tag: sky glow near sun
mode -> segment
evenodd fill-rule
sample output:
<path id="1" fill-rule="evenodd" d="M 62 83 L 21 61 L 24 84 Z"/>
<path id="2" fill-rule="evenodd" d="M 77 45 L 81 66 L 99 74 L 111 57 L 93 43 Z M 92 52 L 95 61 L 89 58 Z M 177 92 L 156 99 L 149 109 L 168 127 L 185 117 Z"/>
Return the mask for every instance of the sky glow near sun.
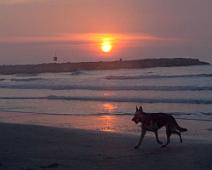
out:
<path id="1" fill-rule="evenodd" d="M 212 4 L 212 0 L 205 0 L 201 1 L 197 0 L 173 0 L 169 1 L 163 0 L 118 0 L 112 1 L 90 0 L 0 0 L 0 9 L 1 13 L 0 18 L 0 47 L 1 55 L 0 60 L 1 64 L 17 64 L 40 63 L 49 62 L 49 56 L 54 55 L 54 51 L 58 51 L 58 55 L 61 62 L 76 61 L 74 62 L 89 61 L 98 61 L 103 59 L 117 59 L 121 58 L 126 59 L 140 58 L 183 57 L 187 56 L 194 57 L 199 57 L 207 61 L 212 61 L 212 36 L 211 32 L 212 24 L 211 20 L 212 12 L 211 8 Z M 109 42 L 104 41 L 105 38 L 110 38 Z M 105 11 L 107 15 L 100 15 Z"/>
<path id="2" fill-rule="evenodd" d="M 24 44 L 28 43 L 35 44 L 57 44 L 61 43 L 71 47 L 78 47 L 83 50 L 90 50 L 94 55 L 97 54 L 101 56 L 101 53 L 102 54 L 110 54 L 112 55 L 118 51 L 120 51 L 126 47 L 130 45 L 131 46 L 138 46 L 139 44 L 143 44 L 147 45 L 150 43 L 157 43 L 162 41 L 171 42 L 175 42 L 179 41 L 179 39 L 171 38 L 164 38 L 152 35 L 142 34 L 126 34 L 106 33 L 84 33 L 80 34 L 59 34 L 52 36 L 29 36 L 9 37 L 5 37 L 1 39 L 0 38 L 0 43 L 20 43 Z M 107 55 L 102 55 L 103 56 L 109 56 Z"/>
<path id="3" fill-rule="evenodd" d="M 123 34 L 111 33 L 78 33 L 74 34 L 59 34 L 51 36 L 31 36 L 5 37 L 1 39 L 0 38 L 0 43 L 6 43 L 10 44 L 10 43 L 33 44 L 44 44 L 42 45 L 51 44 L 61 44 L 65 45 L 69 48 L 77 48 L 83 51 L 89 52 L 97 56 L 106 57 L 110 56 L 111 57 L 120 53 L 121 51 L 129 46 L 133 47 L 141 45 L 146 45 L 154 43 L 165 42 L 175 42 L 179 41 L 179 39 L 171 38 L 164 38 L 152 35 L 144 34 L 131 34 L 127 33 Z"/>
<path id="4" fill-rule="evenodd" d="M 119 43 L 130 42 L 147 42 L 166 41 L 170 41 L 175 42 L 180 40 L 181 39 L 171 38 L 164 38 L 151 35 L 133 34 L 111 34 L 91 33 L 86 33 L 82 34 L 59 34 L 51 36 L 6 36 L 1 38 L 0 41 L 2 43 L 13 43 L 11 42 L 20 43 L 28 43 L 57 42 L 70 42 L 70 44 L 73 42 L 78 42 L 79 45 L 87 43 L 100 43 L 101 45 L 105 44 L 109 44 L 112 46 L 115 44 Z"/>

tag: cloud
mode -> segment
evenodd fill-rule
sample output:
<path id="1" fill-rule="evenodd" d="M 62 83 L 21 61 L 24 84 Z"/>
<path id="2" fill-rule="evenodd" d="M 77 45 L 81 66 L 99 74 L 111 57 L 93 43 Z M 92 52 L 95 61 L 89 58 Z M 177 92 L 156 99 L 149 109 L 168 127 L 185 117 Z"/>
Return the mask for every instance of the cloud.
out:
<path id="1" fill-rule="evenodd" d="M 109 39 L 112 43 L 117 44 L 131 44 L 129 45 L 144 43 L 148 44 L 149 43 L 166 42 L 170 43 L 171 42 L 176 42 L 183 41 L 182 39 L 174 38 L 168 38 L 160 37 L 152 35 L 144 34 L 114 34 L 94 33 L 84 33 L 80 34 L 63 34 L 52 36 L 29 36 L 11 37 L 7 37 L 1 38 L 0 43 L 11 44 L 16 43 L 14 44 L 27 43 L 36 43 L 47 44 L 45 43 L 53 44 L 57 43 L 62 44 L 78 45 L 91 44 L 97 44 L 101 43 L 104 39 Z"/>

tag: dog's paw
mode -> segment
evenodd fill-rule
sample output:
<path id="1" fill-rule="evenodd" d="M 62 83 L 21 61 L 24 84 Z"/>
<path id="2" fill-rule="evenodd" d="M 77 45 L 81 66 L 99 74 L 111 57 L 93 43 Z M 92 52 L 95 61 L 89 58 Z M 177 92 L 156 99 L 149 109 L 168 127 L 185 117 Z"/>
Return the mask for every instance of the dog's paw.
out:
<path id="1" fill-rule="evenodd" d="M 134 148 L 134 149 L 138 149 L 139 147 L 137 144 Z"/>
<path id="2" fill-rule="evenodd" d="M 158 144 L 163 145 L 163 142 L 159 141 Z"/>

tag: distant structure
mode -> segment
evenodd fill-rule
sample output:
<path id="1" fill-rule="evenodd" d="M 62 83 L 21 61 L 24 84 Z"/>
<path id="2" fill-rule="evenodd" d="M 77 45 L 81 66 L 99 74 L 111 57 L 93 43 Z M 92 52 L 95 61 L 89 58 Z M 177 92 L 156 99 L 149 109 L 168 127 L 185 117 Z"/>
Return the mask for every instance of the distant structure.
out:
<path id="1" fill-rule="evenodd" d="M 53 61 L 56 63 L 58 60 L 58 58 L 55 51 L 55 56 L 53 57 Z"/>

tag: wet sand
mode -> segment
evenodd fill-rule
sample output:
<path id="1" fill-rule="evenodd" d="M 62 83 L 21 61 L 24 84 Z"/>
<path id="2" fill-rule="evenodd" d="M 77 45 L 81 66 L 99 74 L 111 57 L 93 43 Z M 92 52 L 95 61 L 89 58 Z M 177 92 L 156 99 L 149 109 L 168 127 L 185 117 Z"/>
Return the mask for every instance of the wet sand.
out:
<path id="1" fill-rule="evenodd" d="M 58 128 L 33 125 L 24 125 L 18 124 L 0 123 L 0 130 L 1 137 L 0 142 L 0 169 L 5 170 L 46 170 L 50 169 L 67 170 L 119 170 L 158 169 L 158 170 L 167 169 L 177 170 L 181 169 L 193 170 L 202 169 L 207 170 L 212 169 L 212 164 L 211 160 L 212 152 L 212 142 L 205 140 L 188 139 L 183 137 L 184 141 L 182 145 L 177 138 L 172 138 L 171 144 L 166 148 L 161 148 L 152 137 L 148 136 L 144 139 L 144 143 L 140 149 L 136 150 L 133 147 L 136 143 L 138 139 L 137 135 L 121 134 L 98 131 L 84 130 L 65 128 Z"/>
<path id="2" fill-rule="evenodd" d="M 65 128 L 75 129 L 94 130 L 108 132 L 118 133 L 125 134 L 140 135 L 140 125 L 136 125 L 133 121 L 131 121 L 133 115 L 104 115 L 100 116 L 92 115 L 80 115 L 82 116 L 76 115 L 51 115 L 35 113 L 9 112 L 0 112 L 0 122 L 5 123 L 26 124 L 33 125 L 37 125 L 50 127 Z M 183 138 L 188 138 L 198 140 L 208 141 L 212 142 L 212 121 L 187 120 L 177 119 L 178 124 L 183 127 L 188 129 L 188 132 L 183 132 Z M 165 137 L 164 127 L 159 132 L 159 137 Z M 155 136 L 151 132 L 146 134 L 148 136 Z"/>

